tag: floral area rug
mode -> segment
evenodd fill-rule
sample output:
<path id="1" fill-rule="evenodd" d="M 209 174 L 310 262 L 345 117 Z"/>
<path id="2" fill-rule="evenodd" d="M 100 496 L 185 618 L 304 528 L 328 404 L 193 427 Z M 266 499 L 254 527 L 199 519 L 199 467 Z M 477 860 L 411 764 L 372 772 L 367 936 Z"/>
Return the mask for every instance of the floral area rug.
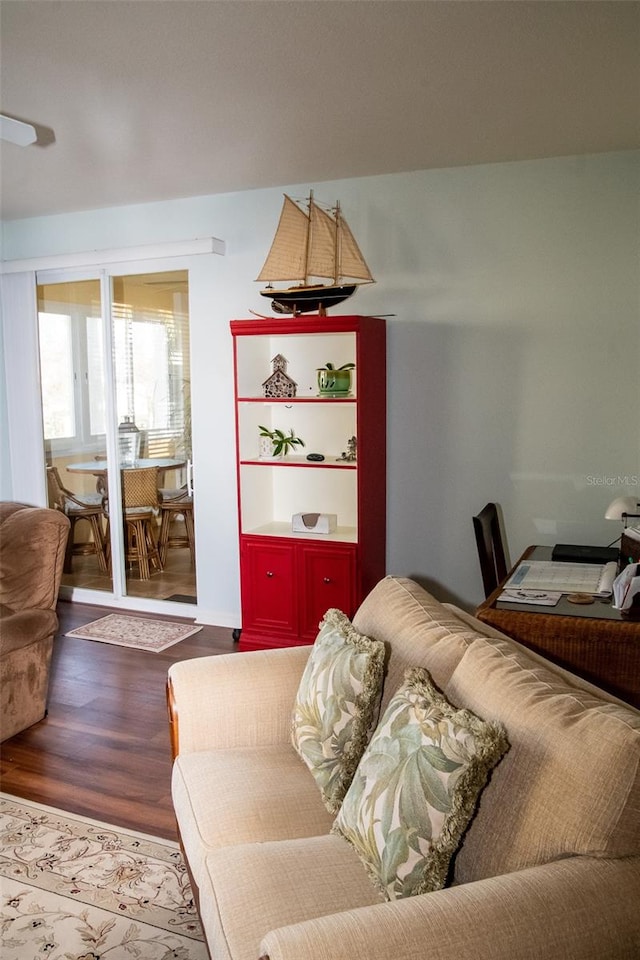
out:
<path id="1" fill-rule="evenodd" d="M 100 823 L 0 793 L 0 887 L 2 894 L 0 954 L 4 960 L 98 960 L 205 960 L 208 956 L 192 898 L 187 873 L 177 844 Z"/>
<path id="2" fill-rule="evenodd" d="M 172 645 L 202 630 L 202 626 L 195 626 L 178 622 L 121 615 L 111 614 L 68 632 L 66 636 L 102 642 L 154 652 L 160 652 Z"/>

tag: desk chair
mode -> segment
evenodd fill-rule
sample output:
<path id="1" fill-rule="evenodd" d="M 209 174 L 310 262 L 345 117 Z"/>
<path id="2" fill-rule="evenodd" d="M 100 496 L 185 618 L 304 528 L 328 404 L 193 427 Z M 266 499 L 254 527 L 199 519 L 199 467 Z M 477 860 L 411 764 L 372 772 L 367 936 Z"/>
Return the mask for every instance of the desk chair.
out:
<path id="1" fill-rule="evenodd" d="M 66 544 L 63 573 L 72 573 L 72 556 L 78 555 L 96 554 L 100 571 L 106 574 L 108 570 L 102 521 L 104 517 L 103 506 L 103 498 L 100 493 L 90 494 L 76 494 L 63 486 L 57 467 L 47 465 L 47 480 L 49 504 L 51 508 L 59 510 L 69 518 L 70 529 Z M 83 520 L 90 525 L 93 540 L 76 543 L 74 538 L 76 525 Z"/>
<path id="2" fill-rule="evenodd" d="M 496 503 L 487 503 L 477 516 L 473 516 L 473 523 L 480 564 L 482 579 L 486 598 L 495 590 L 500 582 L 506 577 L 507 567 L 499 519 L 498 509 Z"/>

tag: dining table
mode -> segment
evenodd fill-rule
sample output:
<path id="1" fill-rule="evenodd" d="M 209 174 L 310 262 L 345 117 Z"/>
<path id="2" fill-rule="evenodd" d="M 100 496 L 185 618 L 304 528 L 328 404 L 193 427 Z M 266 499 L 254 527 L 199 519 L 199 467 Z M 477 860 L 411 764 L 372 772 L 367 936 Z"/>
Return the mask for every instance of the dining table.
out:
<path id="1" fill-rule="evenodd" d="M 125 470 L 130 469 L 136 469 L 156 466 L 160 469 L 168 470 L 171 469 L 179 469 L 186 466 L 186 459 L 166 458 L 140 458 L 130 463 L 121 463 L 120 467 Z M 89 473 L 97 476 L 106 474 L 108 467 L 108 461 L 105 459 L 96 459 L 96 460 L 74 463 L 69 463 L 66 468 L 68 471 L 78 473 Z"/>
<path id="2" fill-rule="evenodd" d="M 93 474 L 96 478 L 96 486 L 99 493 L 106 493 L 105 481 L 109 467 L 108 461 L 104 459 L 95 459 L 93 460 L 67 464 L 66 468 L 70 473 Z M 161 476 L 165 471 L 181 469 L 187 466 L 187 459 L 152 457 L 154 458 L 140 458 L 130 462 L 120 464 L 120 469 L 124 471 L 149 467 L 157 467 Z"/>

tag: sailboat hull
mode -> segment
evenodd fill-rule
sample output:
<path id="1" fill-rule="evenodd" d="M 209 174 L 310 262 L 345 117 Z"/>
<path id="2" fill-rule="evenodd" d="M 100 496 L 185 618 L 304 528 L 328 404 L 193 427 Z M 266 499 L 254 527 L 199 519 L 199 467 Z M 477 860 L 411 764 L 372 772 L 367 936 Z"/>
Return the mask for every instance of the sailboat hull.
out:
<path id="1" fill-rule="evenodd" d="M 278 290 L 273 288 L 266 288 L 260 291 L 261 295 L 271 299 L 274 312 L 282 314 L 294 314 L 324 312 L 327 308 L 338 304 L 349 298 L 356 291 L 358 284 L 349 284 L 347 285 L 318 285 L 305 287 L 301 286 Z"/>

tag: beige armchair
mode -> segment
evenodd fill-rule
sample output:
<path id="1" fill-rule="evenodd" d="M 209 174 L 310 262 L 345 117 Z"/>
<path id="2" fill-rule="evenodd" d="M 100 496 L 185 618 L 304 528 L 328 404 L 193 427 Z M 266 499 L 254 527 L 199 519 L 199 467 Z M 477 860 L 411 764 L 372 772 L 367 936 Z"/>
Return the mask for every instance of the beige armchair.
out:
<path id="1" fill-rule="evenodd" d="M 5 740 L 42 719 L 45 714 L 53 639 L 59 623 L 55 610 L 62 573 L 70 522 L 60 511 L 3 501 L 0 505 L 0 740 Z"/>

